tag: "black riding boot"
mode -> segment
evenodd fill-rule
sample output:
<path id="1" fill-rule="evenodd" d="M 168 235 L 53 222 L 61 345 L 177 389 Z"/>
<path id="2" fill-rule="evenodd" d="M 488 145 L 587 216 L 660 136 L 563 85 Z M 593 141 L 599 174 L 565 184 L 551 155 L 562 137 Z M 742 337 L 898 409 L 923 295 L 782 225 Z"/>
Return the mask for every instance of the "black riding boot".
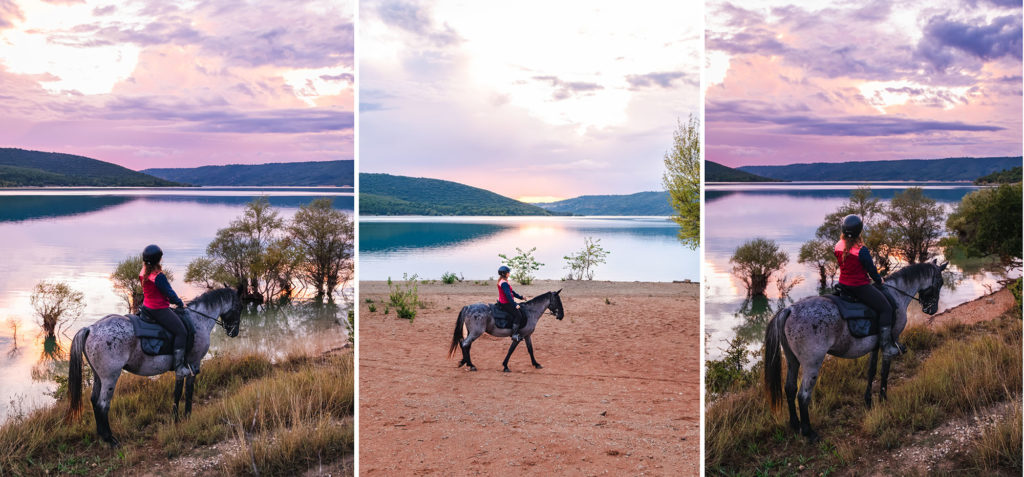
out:
<path id="1" fill-rule="evenodd" d="M 185 348 L 179 348 L 174 350 L 174 360 L 172 368 L 175 372 L 182 370 L 184 374 L 192 374 L 191 368 L 186 365 L 184 357 L 185 353 Z"/>
<path id="2" fill-rule="evenodd" d="M 518 320 L 514 322 L 511 329 L 512 333 L 511 338 L 515 341 L 521 341 L 522 337 L 519 335 L 519 331 L 520 327 L 518 321 Z"/>
<path id="3" fill-rule="evenodd" d="M 879 338 L 880 340 L 880 347 L 884 358 L 891 358 L 903 354 L 904 348 L 894 341 L 891 327 L 886 326 L 880 328 Z"/>

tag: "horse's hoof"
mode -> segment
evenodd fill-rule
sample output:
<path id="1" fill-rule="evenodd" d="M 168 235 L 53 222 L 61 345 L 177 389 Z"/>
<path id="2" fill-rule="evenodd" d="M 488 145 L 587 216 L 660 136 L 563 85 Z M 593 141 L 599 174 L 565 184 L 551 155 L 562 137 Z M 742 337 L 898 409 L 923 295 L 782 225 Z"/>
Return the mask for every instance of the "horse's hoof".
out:
<path id="1" fill-rule="evenodd" d="M 510 368 L 506 367 L 503 370 L 504 373 L 511 373 Z"/>
<path id="2" fill-rule="evenodd" d="M 534 364 L 534 367 L 537 369 L 543 369 L 543 367 L 539 364 Z"/>
<path id="3" fill-rule="evenodd" d="M 789 424 L 790 428 L 794 431 L 800 431 L 800 424 L 799 420 L 791 420 Z"/>
<path id="4" fill-rule="evenodd" d="M 110 448 L 115 448 L 115 449 L 120 447 L 120 442 L 116 438 L 111 435 L 112 436 L 105 437 L 102 439 L 106 442 L 112 447 Z"/>
<path id="5" fill-rule="evenodd" d="M 465 365 L 465 362 L 463 361 L 459 363 L 458 366 L 460 368 Z"/>
<path id="6" fill-rule="evenodd" d="M 474 366 L 470 365 L 470 371 L 477 371 L 477 368 Z"/>
<path id="7" fill-rule="evenodd" d="M 815 431 L 812 430 L 808 432 L 810 433 L 804 433 L 804 435 L 808 440 L 811 444 L 817 444 L 821 440 L 819 436 Z"/>

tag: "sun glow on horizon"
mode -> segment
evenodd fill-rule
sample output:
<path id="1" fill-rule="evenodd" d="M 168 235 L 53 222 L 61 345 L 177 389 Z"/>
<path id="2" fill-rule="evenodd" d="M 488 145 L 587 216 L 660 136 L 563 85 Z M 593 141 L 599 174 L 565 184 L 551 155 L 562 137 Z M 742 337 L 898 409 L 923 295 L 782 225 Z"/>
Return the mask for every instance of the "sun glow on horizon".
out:
<path id="1" fill-rule="evenodd" d="M 540 203 L 548 203 L 561 201 L 566 199 L 566 197 L 554 196 L 522 196 L 515 199 L 518 201 L 531 204 Z"/>

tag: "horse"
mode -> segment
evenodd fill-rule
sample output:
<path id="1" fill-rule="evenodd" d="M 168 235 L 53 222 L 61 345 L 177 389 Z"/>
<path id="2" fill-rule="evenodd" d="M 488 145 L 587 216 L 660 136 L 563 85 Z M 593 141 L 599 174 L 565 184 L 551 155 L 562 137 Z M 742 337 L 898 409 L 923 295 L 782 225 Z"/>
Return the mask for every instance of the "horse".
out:
<path id="1" fill-rule="evenodd" d="M 71 344 L 68 383 L 70 405 L 65 416 L 66 422 L 80 417 L 82 410 L 82 357 L 83 353 L 93 371 L 94 379 L 91 398 L 98 435 L 114 448 L 120 444 L 110 430 L 108 414 L 116 383 L 123 370 L 142 376 L 155 376 L 173 370 L 173 355 L 150 356 L 144 353 L 129 318 L 122 315 L 110 314 L 93 324 L 82 328 L 75 335 Z M 200 371 L 201 360 L 209 350 L 211 331 L 217 323 L 223 326 L 229 338 L 238 336 L 242 306 L 237 291 L 231 288 L 223 288 L 206 292 L 190 302 L 185 309 L 195 326 L 194 344 L 186 354 L 185 361 L 191 369 L 191 375 L 184 370 L 176 373 L 173 413 L 175 422 L 178 422 L 178 406 L 185 381 L 185 417 L 190 416 L 195 377 Z"/>
<path id="2" fill-rule="evenodd" d="M 808 408 L 824 357 L 828 354 L 838 357 L 852 359 L 871 353 L 866 391 L 864 397 L 868 409 L 872 406 L 871 390 L 876 371 L 879 352 L 879 340 L 877 334 L 859 338 L 852 336 L 845 321 L 830 298 L 822 296 L 805 298 L 779 311 L 766 326 L 764 360 L 766 395 L 774 412 L 781 404 L 781 364 L 779 347 L 784 351 L 788 367 L 785 387 L 791 428 L 798 431 L 812 442 L 817 442 L 820 438 L 810 425 Z M 896 291 L 892 331 L 894 341 L 907 325 L 907 309 L 911 300 L 918 300 L 926 314 L 932 315 L 937 312 L 940 291 L 943 284 L 942 272 L 949 262 L 938 265 L 935 261 L 907 266 L 889 276 L 885 281 L 885 286 Z M 883 356 L 879 399 L 885 402 L 891 359 Z M 804 368 L 798 396 L 797 391 L 797 377 L 801 364 Z M 800 415 L 798 419 L 794 401 L 799 397 Z"/>
<path id="3" fill-rule="evenodd" d="M 497 327 L 489 305 L 483 302 L 463 307 L 457 318 L 448 355 L 449 358 L 453 357 L 457 346 L 462 349 L 462 358 L 458 367 L 468 365 L 470 371 L 477 371 L 470 358 L 470 349 L 473 341 L 485 332 L 496 337 L 508 337 L 512 334 L 511 329 Z M 554 292 L 547 292 L 520 304 L 520 308 L 527 318 L 527 323 L 519 332 L 526 344 L 533 366 L 537 369 L 544 368 L 535 360 L 531 337 L 541 317 L 547 309 L 559 320 L 563 319 L 564 313 L 558 290 Z M 509 359 L 519 343 L 514 339 L 503 362 L 503 372 L 510 372 L 508 365 Z M 465 323 L 469 335 L 463 338 L 463 327 Z"/>

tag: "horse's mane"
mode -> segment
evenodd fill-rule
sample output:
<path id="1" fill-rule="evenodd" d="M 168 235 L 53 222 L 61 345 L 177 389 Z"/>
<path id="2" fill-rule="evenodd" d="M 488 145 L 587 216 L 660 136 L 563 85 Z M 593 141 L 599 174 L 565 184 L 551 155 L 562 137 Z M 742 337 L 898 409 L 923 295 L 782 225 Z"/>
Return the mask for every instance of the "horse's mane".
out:
<path id="1" fill-rule="evenodd" d="M 197 305 L 203 305 L 208 306 L 218 302 L 230 301 L 234 299 L 235 290 L 228 287 L 208 291 L 188 302 L 188 306 Z"/>
<path id="2" fill-rule="evenodd" d="M 894 280 L 898 280 L 904 283 L 922 280 L 932 278 L 937 267 L 935 264 L 928 262 L 923 262 L 904 267 L 890 274 L 886 279 Z"/>
<path id="3" fill-rule="evenodd" d="M 548 297 L 549 299 L 553 292 L 550 291 L 543 294 L 535 296 L 535 297 L 523 303 L 533 303 L 539 301 L 543 298 Z"/>

